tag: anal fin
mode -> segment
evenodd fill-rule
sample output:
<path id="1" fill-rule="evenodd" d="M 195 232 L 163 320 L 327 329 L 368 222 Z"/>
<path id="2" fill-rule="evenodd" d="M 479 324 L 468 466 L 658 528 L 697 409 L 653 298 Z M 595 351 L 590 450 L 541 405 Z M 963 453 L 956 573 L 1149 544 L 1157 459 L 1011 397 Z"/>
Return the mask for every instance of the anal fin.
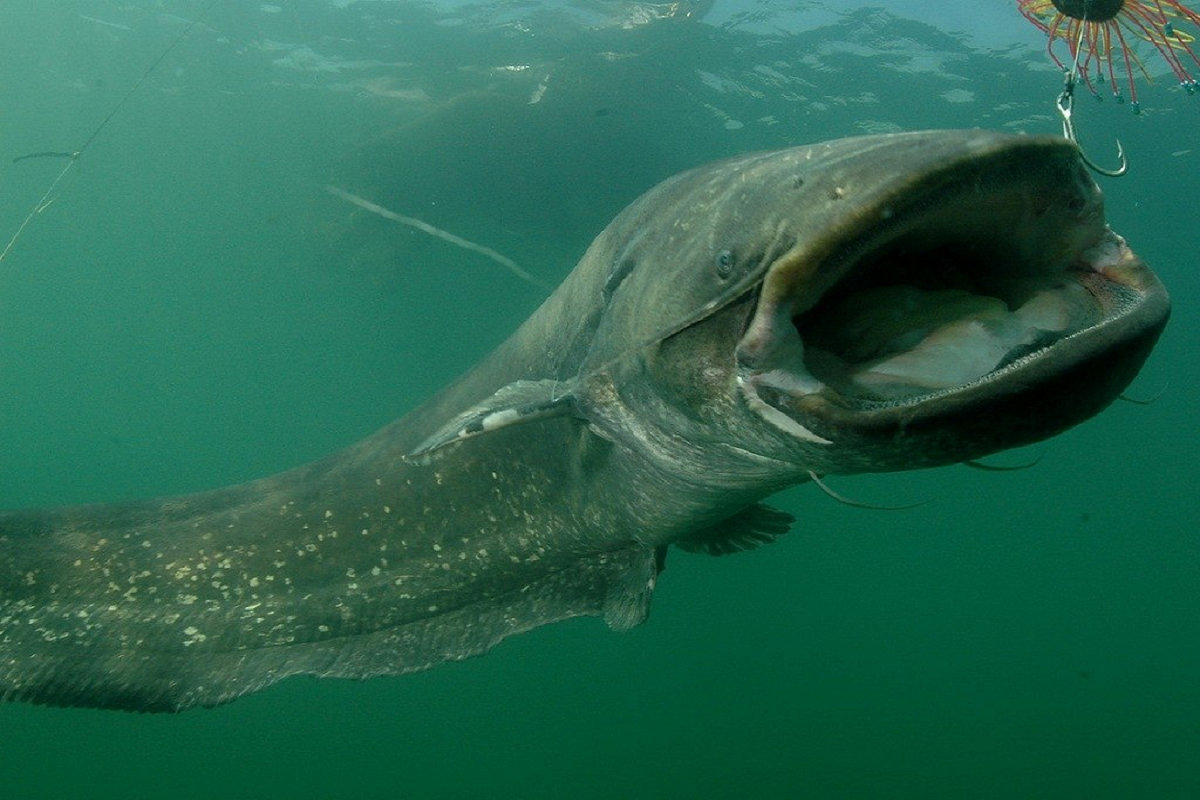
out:
<path id="1" fill-rule="evenodd" d="M 329 633 L 327 637 L 274 646 L 223 646 L 197 639 L 177 644 L 164 637 L 127 644 L 113 634 L 80 642 L 77 636 L 51 640 L 31 620 L 53 619 L 47 608 L 37 607 L 26 620 L 15 620 L 5 629 L 5 616 L 15 616 L 21 609 L 0 604 L 0 700 L 18 700 L 62 706 L 81 706 L 145 712 L 173 712 L 197 706 L 216 706 L 294 675 L 357 679 L 416 672 L 443 662 L 461 660 L 487 652 L 505 638 L 550 623 L 578 616 L 603 616 L 613 629 L 624 630 L 645 620 L 659 562 L 656 551 L 639 545 L 591 556 L 500 591 L 480 593 L 477 598 L 395 625 L 374 628 L 362 623 Z M 302 631 L 307 621 L 298 611 L 294 630 Z M 111 630 L 124 630 L 119 620 L 105 623 Z"/>

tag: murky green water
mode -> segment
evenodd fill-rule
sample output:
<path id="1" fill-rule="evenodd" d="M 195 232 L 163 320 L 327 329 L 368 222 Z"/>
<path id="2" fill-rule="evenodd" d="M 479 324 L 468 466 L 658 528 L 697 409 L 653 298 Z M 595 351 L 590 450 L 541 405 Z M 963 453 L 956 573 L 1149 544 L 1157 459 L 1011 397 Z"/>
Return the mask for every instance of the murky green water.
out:
<path id="1" fill-rule="evenodd" d="M 0 507 L 37 506 L 168 494 L 230 484 L 295 465 L 348 444 L 401 414 L 495 347 L 546 294 L 480 254 L 362 213 L 324 191 L 330 182 L 507 255 L 542 281 L 556 284 L 611 215 L 659 179 L 686 167 L 738 152 L 882 130 L 978 126 L 1049 133 L 1059 80 L 1016 7 L 985 17 L 987 43 L 873 12 L 815 17 L 822 27 L 794 34 L 673 20 L 603 28 L 511 8 L 484 25 L 469 12 L 437 23 L 403 3 L 353 3 L 343 9 L 283 1 L 276 7 L 217 2 L 120 109 L 0 267 Z M 1200 553 L 1196 459 L 1200 373 L 1192 336 L 1200 322 L 1194 213 L 1200 200 L 1200 102 L 1162 82 L 1144 91 L 1141 116 L 1112 104 L 1080 103 L 1082 136 L 1098 161 L 1119 135 L 1134 162 L 1128 177 L 1104 183 L 1111 221 L 1172 289 L 1175 317 L 1130 396 L 1159 398 L 1150 406 L 1120 403 L 1080 429 L 996 462 L 1038 465 L 1003 475 L 960 468 L 836 481 L 838 490 L 870 503 L 931 502 L 893 514 L 842 507 L 809 486 L 777 498 L 801 522 L 777 545 L 729 559 L 672 556 L 646 625 L 619 636 L 595 620 L 575 620 L 511 639 L 486 657 L 412 676 L 360 683 L 293 680 L 220 709 L 166 717 L 0 705 L 0 795 L 6 798 L 464 798 L 943 798 L 1187 798 L 1200 796 Z M 7 241 L 65 162 L 7 159 L 31 151 L 77 149 L 205 3 L 12 1 L 0 8 L 0 235 Z"/>

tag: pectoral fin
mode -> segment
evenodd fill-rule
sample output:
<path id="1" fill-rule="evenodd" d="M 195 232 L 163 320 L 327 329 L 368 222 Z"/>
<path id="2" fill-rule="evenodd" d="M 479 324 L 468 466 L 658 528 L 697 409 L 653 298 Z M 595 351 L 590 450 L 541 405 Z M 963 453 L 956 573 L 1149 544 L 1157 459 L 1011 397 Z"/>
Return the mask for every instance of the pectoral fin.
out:
<path id="1" fill-rule="evenodd" d="M 452 420 L 422 442 L 408 454 L 408 459 L 419 460 L 443 448 L 498 429 L 563 415 L 575 415 L 575 397 L 569 384 L 553 380 L 517 381 L 504 387 L 482 402 L 455 416 Z"/>
<path id="2" fill-rule="evenodd" d="M 682 550 L 717 556 L 751 550 L 771 542 L 789 531 L 796 519 L 790 514 L 759 503 L 744 509 L 737 514 L 715 525 L 700 530 L 676 543 Z"/>

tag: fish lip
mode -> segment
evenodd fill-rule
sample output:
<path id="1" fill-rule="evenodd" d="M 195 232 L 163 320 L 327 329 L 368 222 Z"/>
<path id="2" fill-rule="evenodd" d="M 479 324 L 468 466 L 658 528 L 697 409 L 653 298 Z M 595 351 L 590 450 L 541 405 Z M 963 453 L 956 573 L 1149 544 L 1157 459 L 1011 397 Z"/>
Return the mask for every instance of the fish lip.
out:
<path id="1" fill-rule="evenodd" d="M 1033 404 L 1067 376 L 1085 368 L 1092 385 L 1081 387 L 1075 405 L 1056 398 L 1052 414 L 1008 437 L 977 436 L 975 445 L 943 448 L 946 453 L 929 456 L 929 464 L 950 463 L 1046 437 L 1091 416 L 1114 399 L 1136 374 L 1168 319 L 1170 304 L 1165 289 L 1149 269 L 1105 222 L 1102 197 L 1071 146 L 1031 151 L 1034 157 L 1014 170 L 1021 147 L 1014 144 L 951 165 L 940 175 L 921 176 L 924 183 L 903 185 L 856 209 L 852 223 L 779 259 L 767 271 L 753 316 L 737 349 L 738 385 L 752 408 L 794 438 L 819 446 L 864 435 L 879 440 L 938 421 L 951 421 L 961 435 L 977 434 L 965 420 L 990 406 L 1004 406 L 1006 413 L 1036 415 L 1043 411 Z M 980 221 L 989 210 L 1000 212 L 1001 221 L 990 226 L 998 250 L 1021 251 L 1019 237 L 1033 233 L 1059 248 L 1054 257 L 1015 264 L 1016 274 L 1034 281 L 1061 281 L 1074 309 L 1086 308 L 1086 315 L 1030 351 L 968 380 L 888 398 L 844 391 L 811 365 L 813 347 L 806 339 L 805 320 L 868 264 L 884 262 L 890 249 L 930 231 L 929 243 L 956 236 L 944 220 Z M 989 279 L 1003 280 L 1000 260 L 987 265 Z M 963 189 L 971 181 L 953 181 L 964 170 L 976 179 L 975 189 Z M 1105 358 L 1113 360 L 1105 375 Z"/>

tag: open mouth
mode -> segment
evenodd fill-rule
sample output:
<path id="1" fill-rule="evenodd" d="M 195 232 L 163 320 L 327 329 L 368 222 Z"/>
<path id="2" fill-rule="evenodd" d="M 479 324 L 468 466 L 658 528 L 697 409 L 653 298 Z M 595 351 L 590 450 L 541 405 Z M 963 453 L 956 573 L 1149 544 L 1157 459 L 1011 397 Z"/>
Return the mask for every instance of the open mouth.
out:
<path id="1" fill-rule="evenodd" d="M 924 415 L 1003 393 L 1014 393 L 1122 341 L 1162 329 L 1168 306 L 1165 291 L 1147 268 L 1105 222 L 1101 194 L 1068 146 L 1031 153 L 1004 152 L 954 167 L 856 209 L 850 222 L 822 241 L 799 246 L 773 264 L 765 280 L 755 314 L 737 350 L 744 389 L 751 401 L 770 405 L 769 420 L 786 429 L 796 421 L 818 441 L 831 435 L 815 418 L 836 416 L 839 428 L 854 424 L 855 415 L 877 425 L 889 417 L 907 424 Z"/>
<path id="2" fill-rule="evenodd" d="M 793 322 L 805 347 L 805 366 L 816 378 L 853 404 L 904 403 L 994 377 L 1109 318 L 1127 290 L 1103 276 L 1105 270 L 1128 268 L 1137 260 L 1121 239 L 1104 228 L 1100 214 L 1086 224 L 1062 226 L 1055 213 L 1019 212 L 1019 193 L 1007 194 L 960 210 L 887 241 L 853 266 L 851 274 Z"/>

